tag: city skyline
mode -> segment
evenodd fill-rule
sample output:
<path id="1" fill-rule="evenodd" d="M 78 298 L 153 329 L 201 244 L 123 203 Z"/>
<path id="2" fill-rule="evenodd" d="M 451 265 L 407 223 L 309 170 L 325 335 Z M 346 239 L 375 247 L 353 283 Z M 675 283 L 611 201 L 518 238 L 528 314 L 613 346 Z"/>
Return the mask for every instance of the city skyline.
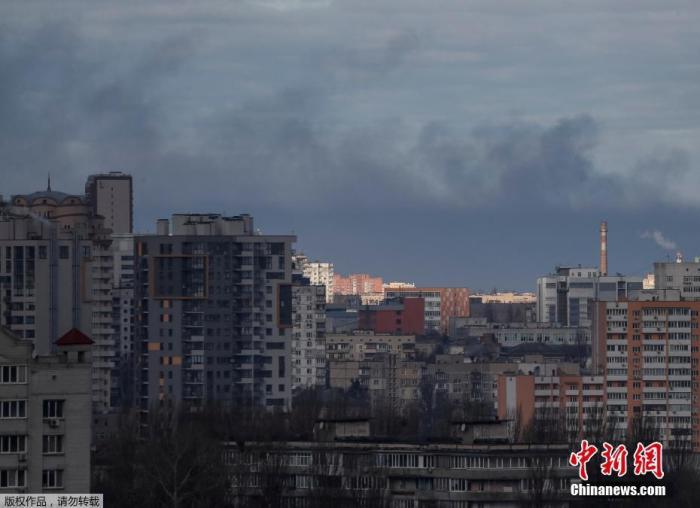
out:
<path id="1" fill-rule="evenodd" d="M 599 222 L 595 223 L 595 217 L 585 217 L 587 229 L 575 233 L 575 244 L 561 245 L 546 234 L 548 244 L 544 254 L 551 254 L 553 262 L 548 265 L 541 263 L 533 264 L 531 269 L 520 269 L 517 261 L 512 265 L 500 267 L 496 275 L 486 278 L 483 269 L 474 270 L 471 278 L 468 266 L 458 266 L 463 278 L 455 278 L 449 273 L 436 274 L 411 265 L 411 252 L 402 253 L 388 262 L 384 258 L 369 254 L 357 246 L 350 245 L 330 250 L 323 248 L 325 242 L 312 231 L 309 238 L 304 237 L 291 228 L 284 229 L 284 220 L 276 216 L 270 217 L 270 223 L 278 227 L 267 226 L 262 220 L 257 221 L 256 227 L 262 234 L 293 234 L 297 236 L 296 251 L 307 255 L 310 260 L 334 263 L 335 272 L 342 274 L 371 273 L 381 277 L 386 281 L 399 280 L 415 283 L 418 287 L 425 286 L 470 287 L 474 292 L 507 291 L 511 290 L 525 292 L 534 290 L 539 276 L 553 273 L 556 266 L 572 266 L 599 267 Z M 692 261 L 700 252 L 700 241 L 696 251 L 683 249 L 681 245 L 665 237 L 659 229 L 649 229 L 636 236 L 635 230 L 619 231 L 613 229 L 610 235 L 610 274 L 635 275 L 641 276 L 653 272 L 653 262 L 675 260 L 677 252 L 681 252 L 687 260 Z M 139 190 L 136 182 L 134 188 L 134 221 L 137 228 L 134 234 L 141 235 L 155 234 L 156 230 L 156 218 L 150 223 L 143 222 L 139 214 Z M 69 194 L 81 195 L 82 190 L 67 189 L 61 186 L 61 179 L 53 176 L 52 189 Z M 443 262 L 452 263 L 450 254 L 436 250 L 431 254 L 441 261 L 439 268 L 445 269 Z M 31 192 L 40 191 L 47 185 L 48 174 L 43 183 L 23 190 Z M 427 231 L 434 234 L 433 242 L 439 242 L 441 237 L 450 238 L 450 233 Z M 634 242 L 635 247 L 641 247 L 642 251 L 632 255 L 624 249 L 630 247 L 628 242 Z M 182 210 L 170 209 L 158 218 L 168 218 Z M 191 213 L 222 213 L 215 210 L 203 208 Z M 319 251 L 311 251 L 304 246 L 315 245 L 320 242 Z M 489 229 L 479 234 L 487 236 L 498 233 Z M 521 236 L 513 239 L 513 244 L 522 242 L 526 239 Z M 519 231 L 520 235 L 529 236 L 532 231 Z M 337 257 L 323 257 L 320 252 L 326 252 Z M 246 212 L 233 210 L 226 213 L 232 215 Z M 488 249 L 493 254 L 506 257 L 508 253 L 494 253 Z M 22 193 L 12 193 L 5 198 Z M 132 175 L 137 183 L 138 176 Z M 678 227 L 678 219 L 673 225 Z M 361 264 L 357 259 L 365 259 Z M 379 271 L 383 265 L 385 272 Z M 338 266 L 347 267 L 339 270 Z M 418 245 L 419 250 L 425 247 Z"/>

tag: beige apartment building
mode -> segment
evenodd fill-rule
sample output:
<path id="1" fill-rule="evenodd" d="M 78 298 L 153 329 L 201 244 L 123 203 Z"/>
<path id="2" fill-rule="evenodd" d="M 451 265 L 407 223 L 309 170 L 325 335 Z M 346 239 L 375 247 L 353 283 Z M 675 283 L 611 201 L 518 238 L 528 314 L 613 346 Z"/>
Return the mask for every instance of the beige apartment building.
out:
<path id="1" fill-rule="evenodd" d="M 92 415 L 91 406 L 91 360 L 90 353 L 92 341 L 78 330 L 71 329 L 56 342 L 56 354 L 34 355 L 33 341 L 20 338 L 3 327 L 0 331 L 0 493 L 63 493 L 89 493 L 91 479 L 90 452 Z"/>

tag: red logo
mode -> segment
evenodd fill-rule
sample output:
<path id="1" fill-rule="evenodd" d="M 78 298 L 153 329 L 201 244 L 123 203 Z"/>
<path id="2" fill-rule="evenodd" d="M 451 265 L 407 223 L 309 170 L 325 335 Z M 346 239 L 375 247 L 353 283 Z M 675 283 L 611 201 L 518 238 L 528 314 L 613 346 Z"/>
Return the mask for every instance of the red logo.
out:
<path id="1" fill-rule="evenodd" d="M 663 468 L 663 445 L 657 441 L 645 446 L 639 442 L 633 455 L 634 465 L 634 474 L 639 476 L 651 473 L 658 479 L 662 479 L 664 475 Z M 601 456 L 603 460 L 600 465 L 601 473 L 606 476 L 611 476 L 614 471 L 619 478 L 625 476 L 627 472 L 627 466 L 628 450 L 624 444 L 614 446 L 604 441 Z M 599 450 L 595 445 L 589 444 L 587 440 L 582 440 L 579 451 L 570 453 L 569 462 L 570 466 L 578 466 L 580 480 L 588 481 L 587 464 Z"/>
<path id="2" fill-rule="evenodd" d="M 619 478 L 623 476 L 627 473 L 627 458 L 628 452 L 625 445 L 621 444 L 616 447 L 604 441 L 603 446 L 604 450 L 602 451 L 601 455 L 605 461 L 601 464 L 601 471 L 603 475 L 610 476 L 614 470 Z"/>
<path id="3" fill-rule="evenodd" d="M 657 442 L 653 442 L 645 447 L 642 443 L 638 443 L 634 455 L 634 475 L 644 475 L 650 472 L 658 479 L 662 479 L 664 475 L 663 469 L 662 458 L 663 447 L 661 443 Z"/>
<path id="4" fill-rule="evenodd" d="M 599 450 L 593 445 L 589 445 L 587 440 L 581 440 L 581 450 L 577 453 L 572 452 L 569 458 L 569 463 L 570 465 L 579 467 L 579 477 L 583 480 L 588 480 L 588 476 L 586 466 L 587 464 L 597 452 Z"/>

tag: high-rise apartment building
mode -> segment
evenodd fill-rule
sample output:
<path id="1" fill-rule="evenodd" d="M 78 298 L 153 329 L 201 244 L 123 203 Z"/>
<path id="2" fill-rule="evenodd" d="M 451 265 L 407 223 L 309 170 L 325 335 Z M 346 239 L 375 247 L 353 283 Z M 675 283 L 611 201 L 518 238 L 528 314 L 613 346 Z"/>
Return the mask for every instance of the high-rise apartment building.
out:
<path id="1" fill-rule="evenodd" d="M 253 218 L 248 215 L 226 217 L 216 214 L 175 214 L 171 220 L 159 220 L 156 234 L 135 236 L 135 265 L 136 339 L 139 350 L 138 398 L 144 411 L 154 404 L 181 403 L 197 407 L 208 401 L 284 408 L 289 406 L 291 399 L 291 348 L 293 324 L 291 247 L 296 237 L 256 234 L 253 228 Z"/>
<path id="2" fill-rule="evenodd" d="M 407 297 L 416 297 L 423 298 L 425 316 L 424 320 L 426 332 L 433 331 L 445 334 L 449 331 L 450 317 L 469 316 L 469 288 L 419 288 L 403 285 L 389 285 L 384 287 L 385 300 Z"/>
<path id="3" fill-rule="evenodd" d="M 304 277 L 308 278 L 311 284 L 315 286 L 320 285 L 325 286 L 326 299 L 326 303 L 332 303 L 334 294 L 334 267 L 333 263 L 316 261 L 312 262 L 307 261 L 301 264 L 300 264 Z"/>
<path id="4" fill-rule="evenodd" d="M 557 267 L 553 274 L 538 278 L 537 283 L 537 300 L 536 313 L 538 322 L 555 323 L 564 326 L 590 326 L 591 322 L 589 306 L 593 300 L 614 301 L 630 298 L 634 298 L 643 290 L 643 278 L 638 276 L 603 276 L 597 268 L 580 267 Z"/>
<path id="5" fill-rule="evenodd" d="M 637 300 L 613 302 L 596 302 L 593 332 L 593 367 L 606 378 L 607 407 L 607 417 L 621 433 L 630 426 L 636 417 L 643 417 L 660 430 L 662 440 L 667 442 L 680 436 L 689 436 L 696 451 L 700 448 L 700 425 L 697 418 L 700 413 L 700 376 L 697 371 L 700 360 L 700 301 L 684 301 L 679 299 L 678 291 L 656 290 L 646 292 Z"/>
<path id="6" fill-rule="evenodd" d="M 55 353 L 36 356 L 32 340 L 19 338 L 4 327 L 0 327 L 0 487 L 3 493 L 42 492 L 90 493 L 91 477 L 91 461 L 90 456 L 92 412 L 91 407 L 92 383 L 90 350 L 92 341 L 78 330 L 68 330 L 56 343 Z"/>
<path id="7" fill-rule="evenodd" d="M 85 198 L 92 208 L 93 213 L 104 217 L 104 226 L 116 234 L 133 233 L 133 192 L 131 175 L 119 172 L 110 172 L 105 174 L 97 174 L 89 176 L 85 186 Z"/>
<path id="8" fill-rule="evenodd" d="M 38 355 L 46 355 L 55 351 L 55 342 L 64 333 L 73 328 L 88 330 L 95 343 L 92 350 L 93 372 L 93 401 L 96 412 L 105 411 L 110 406 L 111 372 L 114 366 L 114 342 L 112 326 L 112 258 L 110 250 L 110 231 L 105 228 L 102 217 L 95 215 L 84 197 L 51 190 L 50 184 L 46 191 L 14 196 L 0 207 L 0 289 L 4 297 L 0 300 L 2 323 L 20 337 L 33 339 Z"/>
<path id="9" fill-rule="evenodd" d="M 112 299 L 112 315 L 115 346 L 115 367 L 113 371 L 111 405 L 114 407 L 133 406 L 132 398 L 134 375 L 133 371 L 135 347 L 134 342 L 134 279 L 135 275 L 134 266 L 134 240 L 132 234 L 113 234 L 111 250 L 113 261 Z"/>
<path id="10" fill-rule="evenodd" d="M 326 353 L 325 330 L 325 307 L 326 303 L 324 286 L 316 286 L 308 284 L 308 279 L 304 279 L 305 283 L 295 283 L 292 287 L 293 317 L 292 361 L 292 389 L 305 388 L 316 386 L 326 386 Z"/>

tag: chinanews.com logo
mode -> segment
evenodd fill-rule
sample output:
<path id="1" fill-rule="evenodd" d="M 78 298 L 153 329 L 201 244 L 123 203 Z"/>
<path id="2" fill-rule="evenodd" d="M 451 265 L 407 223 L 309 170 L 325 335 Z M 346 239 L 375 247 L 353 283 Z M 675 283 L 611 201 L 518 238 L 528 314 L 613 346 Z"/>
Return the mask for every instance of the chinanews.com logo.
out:
<path id="1" fill-rule="evenodd" d="M 666 496 L 666 489 L 664 485 L 594 485 L 586 483 L 572 483 L 570 490 L 571 496 Z M 658 481 L 664 478 L 663 463 L 663 445 L 657 441 L 647 445 L 638 442 L 633 455 L 633 475 L 638 476 L 653 475 Z M 626 445 L 622 444 L 614 446 L 604 441 L 602 451 L 600 451 L 600 472 L 603 477 L 613 477 L 613 473 L 619 478 L 625 477 L 628 473 L 628 451 Z M 569 464 L 578 468 L 578 474 L 581 482 L 589 482 L 588 464 L 599 451 L 597 447 L 586 440 L 582 440 L 578 451 L 572 452 L 569 458 Z"/>

